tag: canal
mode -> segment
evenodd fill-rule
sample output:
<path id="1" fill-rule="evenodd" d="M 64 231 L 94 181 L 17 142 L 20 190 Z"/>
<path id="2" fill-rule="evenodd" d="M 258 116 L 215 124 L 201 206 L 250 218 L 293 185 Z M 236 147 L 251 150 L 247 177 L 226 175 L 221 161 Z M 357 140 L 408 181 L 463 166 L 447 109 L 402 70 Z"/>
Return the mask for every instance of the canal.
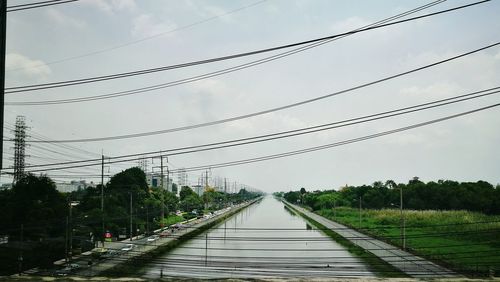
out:
<path id="1" fill-rule="evenodd" d="M 153 260 L 145 266 L 145 278 L 153 278 L 179 276 L 197 278 L 233 278 L 252 277 L 256 278 L 273 276 L 290 277 L 326 277 L 375 276 L 364 262 L 350 253 L 342 246 L 334 241 L 320 230 L 315 229 L 301 217 L 284 207 L 283 203 L 268 195 L 261 201 L 249 207 L 237 214 L 229 218 L 224 222 L 186 242 L 175 249 Z"/>

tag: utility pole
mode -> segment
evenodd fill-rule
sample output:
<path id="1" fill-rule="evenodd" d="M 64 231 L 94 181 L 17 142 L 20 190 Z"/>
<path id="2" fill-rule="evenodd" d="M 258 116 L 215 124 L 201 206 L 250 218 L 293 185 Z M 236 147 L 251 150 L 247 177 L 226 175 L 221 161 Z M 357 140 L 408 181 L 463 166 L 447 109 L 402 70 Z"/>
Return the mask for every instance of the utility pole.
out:
<path id="1" fill-rule="evenodd" d="M 167 170 L 167 191 L 171 192 L 172 187 L 171 187 L 170 183 L 170 179 L 169 174 L 170 174 L 168 164 L 166 168 Z M 168 213 L 168 210 L 167 211 Z"/>
<path id="2" fill-rule="evenodd" d="M 164 215 L 165 217 L 164 210 L 164 205 L 165 207 L 164 200 L 164 183 L 163 164 L 163 155 L 160 154 L 160 168 L 161 172 L 160 176 L 161 196 L 161 219 L 160 226 L 163 230 L 164 224 Z"/>
<path id="3" fill-rule="evenodd" d="M 208 250 L 208 233 L 206 233 L 206 239 L 205 254 L 205 267 L 207 266 L 207 262 Z"/>
<path id="4" fill-rule="evenodd" d="M 132 207 L 132 192 L 130 192 L 130 241 L 132 241 L 133 234 L 132 227 L 132 210 L 133 212 Z"/>
<path id="5" fill-rule="evenodd" d="M 336 199 L 334 199 L 334 220 L 336 220 Z"/>
<path id="6" fill-rule="evenodd" d="M 361 216 L 362 204 L 361 200 L 362 202 L 362 198 L 360 195 L 359 200 L 359 227 L 361 230 Z"/>
<path id="7" fill-rule="evenodd" d="M 400 186 L 400 211 L 401 215 L 400 220 L 400 227 L 401 239 L 403 250 L 407 249 L 406 248 L 405 235 L 405 220 L 403 210 L 403 195 L 402 186 Z"/>
<path id="8" fill-rule="evenodd" d="M 146 204 L 146 231 L 149 236 L 149 210 L 147 202 Z"/>
<path id="9" fill-rule="evenodd" d="M 105 232 L 104 215 L 104 156 L 102 153 L 101 164 L 101 211 L 102 231 L 101 238 L 102 244 L 103 249 L 104 247 L 104 241 L 105 243 L 104 236 Z"/>
<path id="10" fill-rule="evenodd" d="M 23 274 L 22 273 L 23 255 L 23 244 L 24 228 L 24 224 L 21 224 L 21 235 L 20 239 L 21 243 L 20 248 L 20 252 L 18 260 L 19 270 L 19 275 Z"/>
<path id="11" fill-rule="evenodd" d="M 70 227 L 69 236 L 69 254 L 68 256 L 69 258 L 70 263 L 72 259 L 72 238 L 73 232 L 72 215 L 72 208 L 73 204 L 70 200 L 69 211 L 69 229 Z"/>
<path id="12" fill-rule="evenodd" d="M 68 237 L 69 221 L 68 216 L 66 216 L 66 226 L 65 243 L 65 261 L 68 262 Z"/>
<path id="13" fill-rule="evenodd" d="M 206 170 L 205 175 L 205 191 L 208 187 L 208 170 Z"/>
<path id="14" fill-rule="evenodd" d="M 1 4 L 0 11 L 1 15 L 0 24 L 0 126 L 0 140 L 4 139 L 3 129 L 4 123 L 4 106 L 5 84 L 5 76 L 6 54 L 6 27 L 7 21 L 6 23 L 7 13 L 7 0 L 2 0 L 0 6 Z M 0 144 L 0 169 L 4 168 L 3 167 L 3 140 Z"/>

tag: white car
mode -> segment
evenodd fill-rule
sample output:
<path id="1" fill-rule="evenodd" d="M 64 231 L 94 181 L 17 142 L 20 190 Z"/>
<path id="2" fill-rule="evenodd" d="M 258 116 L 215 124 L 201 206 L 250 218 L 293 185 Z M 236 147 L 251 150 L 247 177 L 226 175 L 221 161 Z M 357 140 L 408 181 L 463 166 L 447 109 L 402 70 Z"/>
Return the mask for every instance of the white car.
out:
<path id="1" fill-rule="evenodd" d="M 153 242 L 157 240 L 158 238 L 159 240 L 159 236 L 158 235 L 154 235 L 152 236 L 147 238 L 147 242 Z"/>
<path id="2" fill-rule="evenodd" d="M 120 250 L 125 251 L 129 251 L 133 249 L 134 247 L 134 245 L 132 244 L 128 244 Z"/>

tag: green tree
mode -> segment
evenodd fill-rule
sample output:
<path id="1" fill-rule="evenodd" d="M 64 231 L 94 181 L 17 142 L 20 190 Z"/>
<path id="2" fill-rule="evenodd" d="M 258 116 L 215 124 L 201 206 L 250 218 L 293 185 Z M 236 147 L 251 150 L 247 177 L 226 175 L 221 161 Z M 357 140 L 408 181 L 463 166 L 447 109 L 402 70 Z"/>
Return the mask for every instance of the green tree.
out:
<path id="1" fill-rule="evenodd" d="M 191 188 L 187 186 L 183 186 L 181 189 L 180 194 L 179 192 L 180 201 L 182 201 L 188 196 L 194 194 L 196 194 Z"/>
<path id="2" fill-rule="evenodd" d="M 187 196 L 181 201 L 181 205 L 180 203 L 182 209 L 187 212 L 190 212 L 194 210 L 198 210 L 199 211 L 203 209 L 203 203 L 199 196 L 197 194 L 193 193 L 193 194 Z"/>

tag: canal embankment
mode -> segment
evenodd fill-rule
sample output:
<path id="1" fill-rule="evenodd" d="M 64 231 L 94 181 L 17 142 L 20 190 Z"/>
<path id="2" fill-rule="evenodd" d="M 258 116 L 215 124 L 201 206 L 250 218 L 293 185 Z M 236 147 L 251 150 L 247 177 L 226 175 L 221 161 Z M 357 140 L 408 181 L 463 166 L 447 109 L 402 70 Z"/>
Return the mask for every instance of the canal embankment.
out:
<path id="1" fill-rule="evenodd" d="M 371 237 L 367 235 L 352 229 L 346 226 L 325 218 L 299 206 L 295 205 L 283 200 L 284 204 L 304 217 L 315 222 L 326 230 L 330 230 L 342 238 L 357 246 L 365 251 L 370 253 L 408 276 L 416 278 L 459 278 L 463 276 L 425 259 L 400 249 L 395 246 Z"/>

